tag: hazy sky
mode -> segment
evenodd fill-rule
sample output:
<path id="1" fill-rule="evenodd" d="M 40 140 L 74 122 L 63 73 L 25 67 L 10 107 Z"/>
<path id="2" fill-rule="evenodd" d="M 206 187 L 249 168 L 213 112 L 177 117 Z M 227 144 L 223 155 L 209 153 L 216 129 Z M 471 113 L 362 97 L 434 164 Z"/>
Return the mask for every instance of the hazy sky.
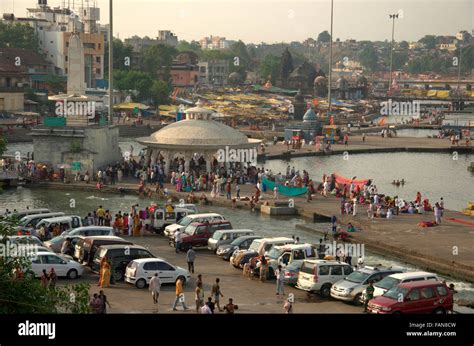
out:
<path id="1" fill-rule="evenodd" d="M 197 40 L 208 35 L 223 36 L 229 39 L 241 39 L 247 43 L 301 41 L 309 37 L 316 38 L 319 33 L 330 28 L 330 0 L 114 0 L 114 34 L 122 39 L 134 35 L 156 37 L 158 30 L 172 30 L 180 39 Z M 395 39 L 413 41 L 427 34 L 443 35 L 453 34 L 462 29 L 470 31 L 474 28 L 474 0 L 334 0 L 334 38 L 364 40 L 380 40 L 391 39 L 391 22 L 387 15 L 403 10 L 403 18 L 396 20 Z M 37 0 L 0 0 L 0 12 L 13 12 L 18 16 L 26 16 L 26 8 L 36 6 Z M 101 10 L 101 23 L 108 23 L 108 0 L 96 0 Z M 63 0 L 48 0 L 49 6 L 60 6 Z M 65 0 L 78 6 L 87 0 Z"/>

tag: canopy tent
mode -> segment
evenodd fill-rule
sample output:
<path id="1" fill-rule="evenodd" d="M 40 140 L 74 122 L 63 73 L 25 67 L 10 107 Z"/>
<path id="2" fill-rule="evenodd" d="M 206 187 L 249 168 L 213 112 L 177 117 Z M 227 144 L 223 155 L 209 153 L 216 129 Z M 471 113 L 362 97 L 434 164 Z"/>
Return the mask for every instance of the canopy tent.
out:
<path id="1" fill-rule="evenodd" d="M 267 179 L 268 178 L 263 178 L 262 180 L 262 184 L 263 184 L 268 188 L 266 189 L 273 190 L 276 186 L 278 189 L 279 194 L 286 196 L 298 196 L 307 193 L 308 189 L 307 187 L 292 187 L 286 186 L 279 184 Z"/>
<path id="2" fill-rule="evenodd" d="M 351 179 L 345 177 L 337 174 L 338 173 L 334 173 L 334 175 L 336 179 L 336 183 L 343 186 L 344 184 L 349 185 L 353 183 L 354 184 L 357 186 L 361 187 L 361 188 L 369 182 L 369 179 L 367 179 L 361 180 L 363 179 L 358 180 L 354 179 L 357 177 L 354 177 Z"/>
<path id="3" fill-rule="evenodd" d="M 147 110 L 151 108 L 145 104 L 128 102 L 129 103 L 121 103 L 114 106 L 114 109 L 131 110 L 133 110 L 137 108 L 140 110 Z"/>

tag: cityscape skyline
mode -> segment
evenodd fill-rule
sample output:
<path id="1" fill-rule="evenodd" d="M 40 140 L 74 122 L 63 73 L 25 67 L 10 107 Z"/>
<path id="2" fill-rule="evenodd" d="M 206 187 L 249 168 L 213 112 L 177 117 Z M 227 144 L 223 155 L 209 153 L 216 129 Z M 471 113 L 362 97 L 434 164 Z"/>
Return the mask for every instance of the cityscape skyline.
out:
<path id="1" fill-rule="evenodd" d="M 296 0 L 298 1 L 261 0 L 257 2 L 228 0 L 218 2 L 214 0 L 186 0 L 178 4 L 168 0 L 114 0 L 114 36 L 124 39 L 135 35 L 156 37 L 159 30 L 170 30 L 177 35 L 179 40 L 197 40 L 212 35 L 225 37 L 230 40 L 241 40 L 247 43 L 271 43 L 302 41 L 310 37 L 317 38 L 319 33 L 330 28 L 330 0 L 322 1 Z M 468 0 L 449 1 L 449 7 L 446 6 L 447 1 L 430 1 L 422 0 L 413 2 L 405 1 L 354 1 L 334 1 L 334 38 L 378 41 L 390 40 L 391 34 L 391 22 L 388 14 L 401 12 L 395 28 L 395 41 L 416 41 L 427 34 L 440 35 L 452 35 L 461 30 L 472 32 L 474 25 L 474 7 L 472 1 Z M 37 0 L 4 0 L 0 7 L 2 13 L 13 13 L 18 17 L 26 17 L 26 9 L 36 7 Z M 79 9 L 82 3 L 87 7 L 87 0 L 49 0 L 48 5 L 52 7 L 73 4 Z M 97 0 L 97 6 L 101 8 L 101 24 L 108 24 L 108 0 Z M 135 9 L 133 18 L 129 18 L 131 6 Z M 241 28 L 244 21 L 246 28 Z M 95 1 L 90 0 L 91 7 Z"/>

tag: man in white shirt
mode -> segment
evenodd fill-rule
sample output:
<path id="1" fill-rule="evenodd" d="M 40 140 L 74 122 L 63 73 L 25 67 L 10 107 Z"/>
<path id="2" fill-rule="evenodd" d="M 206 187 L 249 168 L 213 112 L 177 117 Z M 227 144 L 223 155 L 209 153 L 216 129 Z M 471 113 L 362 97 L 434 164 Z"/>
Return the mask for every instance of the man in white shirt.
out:
<path id="1" fill-rule="evenodd" d="M 128 236 L 131 236 L 132 234 L 133 222 L 133 218 L 131 212 L 128 216 Z"/>
<path id="2" fill-rule="evenodd" d="M 179 248 L 181 240 L 181 233 L 178 229 L 175 233 L 175 245 L 176 253 L 179 253 Z"/>
<path id="3" fill-rule="evenodd" d="M 157 273 L 155 273 L 155 275 L 150 279 L 149 288 L 152 294 L 154 304 L 157 304 L 161 287 L 161 282 Z"/>
<path id="4" fill-rule="evenodd" d="M 206 303 L 205 305 L 201 307 L 201 314 L 212 314 L 212 312 L 210 308 Z"/>

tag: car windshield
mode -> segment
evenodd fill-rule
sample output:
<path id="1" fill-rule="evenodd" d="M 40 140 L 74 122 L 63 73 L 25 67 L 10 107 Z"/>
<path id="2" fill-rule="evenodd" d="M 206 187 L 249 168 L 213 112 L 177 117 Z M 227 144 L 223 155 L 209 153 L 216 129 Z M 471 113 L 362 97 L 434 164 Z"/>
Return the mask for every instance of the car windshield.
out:
<path id="1" fill-rule="evenodd" d="M 278 259 L 278 258 L 282 253 L 282 251 L 281 250 L 274 247 L 267 253 L 267 255 L 266 256 L 272 259 Z"/>
<path id="2" fill-rule="evenodd" d="M 26 218 L 22 220 L 18 223 L 20 226 L 26 226 L 29 221 L 29 220 L 30 219 Z"/>
<path id="3" fill-rule="evenodd" d="M 253 241 L 250 246 L 249 249 L 251 251 L 257 251 L 259 247 L 259 246 L 261 243 L 261 241 Z"/>
<path id="4" fill-rule="evenodd" d="M 187 227 L 186 228 L 184 232 L 189 235 L 193 235 L 195 230 L 198 227 L 195 225 L 190 225 Z"/>
<path id="5" fill-rule="evenodd" d="M 242 242 L 246 240 L 246 238 L 242 238 L 242 240 L 240 236 L 239 238 L 234 239 L 230 244 L 234 246 L 239 246 Z"/>
<path id="6" fill-rule="evenodd" d="M 62 243 L 65 239 L 65 238 L 61 236 L 58 236 L 53 238 L 49 241 L 53 244 L 55 244 Z"/>
<path id="7" fill-rule="evenodd" d="M 180 220 L 177 224 L 181 226 L 187 226 L 194 220 L 191 217 L 187 216 Z"/>
<path id="8" fill-rule="evenodd" d="M 386 277 L 374 285 L 375 286 L 384 289 L 389 289 L 399 284 L 400 282 L 400 280 L 392 277 L 387 276 L 389 277 Z"/>
<path id="9" fill-rule="evenodd" d="M 213 237 L 212 238 L 216 240 L 219 240 L 221 237 L 223 233 L 222 231 L 216 231 L 213 235 Z"/>
<path id="10" fill-rule="evenodd" d="M 362 283 L 369 275 L 369 273 L 359 271 L 355 271 L 348 276 L 347 275 L 346 280 L 355 283 Z"/>
<path id="11" fill-rule="evenodd" d="M 403 298 L 407 295 L 408 291 L 408 289 L 406 288 L 401 288 L 397 286 L 391 287 L 388 291 L 383 294 L 383 296 L 391 299 L 398 300 L 401 298 Z"/>

